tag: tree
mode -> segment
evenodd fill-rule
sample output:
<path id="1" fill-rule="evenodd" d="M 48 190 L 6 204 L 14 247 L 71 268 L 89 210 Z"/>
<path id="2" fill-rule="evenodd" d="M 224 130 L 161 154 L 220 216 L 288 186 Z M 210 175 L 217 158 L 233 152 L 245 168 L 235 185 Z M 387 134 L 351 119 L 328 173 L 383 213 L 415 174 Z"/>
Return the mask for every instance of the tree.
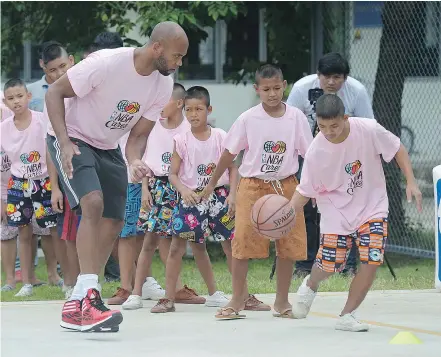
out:
<path id="1" fill-rule="evenodd" d="M 81 51 L 90 44 L 98 33 L 112 27 L 122 36 L 127 45 L 140 45 L 126 36 L 135 25 L 140 25 L 140 35 L 148 35 L 158 22 L 170 20 L 179 23 L 186 31 L 194 42 L 208 37 L 202 27 L 207 26 L 213 26 L 216 20 L 222 19 L 228 22 L 246 9 L 242 2 L 229 1 L 219 2 L 186 1 L 180 2 L 166 1 L 144 2 L 131 2 L 127 1 L 117 2 L 47 2 L 19 1 L 15 2 L 2 2 L 2 71 L 8 75 L 17 75 L 19 70 L 22 66 L 20 62 L 23 39 L 27 39 L 38 44 L 53 38 L 67 46 L 70 53 Z M 130 10 L 137 17 L 132 21 L 126 16 Z"/>
<path id="2" fill-rule="evenodd" d="M 416 24 L 423 23 L 424 9 L 424 2 L 385 2 L 382 15 L 383 23 L 382 37 L 380 43 L 380 50 L 373 97 L 373 107 L 376 119 L 387 129 L 399 137 L 401 136 L 401 120 L 402 98 L 405 78 L 409 75 L 415 58 L 419 57 L 418 50 L 417 31 L 415 31 Z M 397 229 L 405 227 L 400 222 L 404 222 L 404 211 L 402 203 L 403 191 L 400 184 L 402 180 L 398 165 L 394 162 L 384 166 L 390 210 L 389 219 L 392 223 L 389 235 L 393 240 L 402 238 L 404 232 Z"/>

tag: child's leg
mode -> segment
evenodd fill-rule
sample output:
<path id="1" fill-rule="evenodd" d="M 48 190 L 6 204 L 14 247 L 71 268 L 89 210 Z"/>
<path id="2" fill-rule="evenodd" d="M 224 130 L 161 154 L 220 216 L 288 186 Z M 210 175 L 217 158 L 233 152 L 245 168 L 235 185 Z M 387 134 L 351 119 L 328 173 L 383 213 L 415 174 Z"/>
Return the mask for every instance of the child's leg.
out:
<path id="1" fill-rule="evenodd" d="M 181 269 L 182 262 L 182 258 L 185 253 L 187 241 L 177 236 L 173 236 L 169 254 L 167 261 L 166 270 L 166 298 L 174 302 L 176 293 L 176 286 Z"/>
<path id="2" fill-rule="evenodd" d="M 44 253 L 47 269 L 48 279 L 49 284 L 57 284 L 60 279 L 57 270 L 57 260 L 55 252 L 53 240 L 50 235 L 41 235 L 41 243 L 42 249 Z"/>
<path id="3" fill-rule="evenodd" d="M 151 275 L 151 263 L 157 247 L 159 241 L 159 237 L 155 234 L 148 232 L 145 235 L 143 244 L 141 252 L 139 256 L 137 265 L 136 270 L 135 279 L 135 283 L 132 295 L 142 296 L 142 287 L 144 283 L 146 278 Z"/>
<path id="4" fill-rule="evenodd" d="M 290 259 L 282 258 L 279 256 L 277 260 L 276 266 L 277 284 L 277 292 L 275 301 L 274 305 L 274 309 L 282 314 L 287 311 L 291 311 L 292 307 L 288 299 L 289 289 L 291 285 L 292 277 L 293 273 L 294 261 Z"/>
<path id="5" fill-rule="evenodd" d="M 225 241 L 222 241 L 221 243 L 225 256 L 226 256 L 228 269 L 231 275 L 232 273 L 232 252 L 231 241 L 229 240 Z"/>
<path id="6" fill-rule="evenodd" d="M 12 288 L 15 288 L 16 283 L 15 278 L 15 261 L 17 254 L 17 244 L 16 239 L 18 232 L 17 228 L 8 226 L 2 224 L 1 229 L 1 261 L 3 270 L 5 273 L 6 280 L 6 284 Z"/>
<path id="7" fill-rule="evenodd" d="M 169 238 L 171 237 L 164 237 L 159 240 L 159 244 L 158 248 L 160 257 L 162 262 L 163 262 L 164 266 L 166 266 L 169 253 L 172 241 L 173 240 Z M 183 289 L 184 289 L 184 287 L 181 279 L 180 272 L 179 274 L 176 286 L 176 290 L 177 292 Z"/>
<path id="8" fill-rule="evenodd" d="M 33 267 L 32 241 L 33 237 L 32 232 L 32 225 L 28 223 L 28 225 L 18 228 L 19 234 L 19 249 L 20 263 L 22 274 L 22 280 L 24 285 L 32 284 L 31 279 Z"/>
<path id="9" fill-rule="evenodd" d="M 378 266 L 375 265 L 361 264 L 359 270 L 356 275 L 352 280 L 347 301 L 340 315 L 350 314 L 356 310 L 364 300 L 371 286 L 375 279 Z"/>
<path id="10" fill-rule="evenodd" d="M 215 281 L 211 263 L 208 253 L 206 249 L 206 243 L 198 243 L 190 242 L 190 245 L 193 252 L 195 262 L 196 262 L 199 271 L 205 283 L 206 283 L 209 295 L 213 295 L 217 290 L 216 283 Z"/>
<path id="11" fill-rule="evenodd" d="M 136 236 L 118 237 L 118 252 L 120 269 L 121 283 L 121 288 L 128 292 L 132 292 L 132 282 L 133 276 L 135 272 L 134 270 L 135 254 Z"/>
<path id="12" fill-rule="evenodd" d="M 67 254 L 65 241 L 61 240 L 58 234 L 56 226 L 50 228 L 50 236 L 51 236 L 55 254 L 56 259 L 60 265 L 61 270 L 63 274 L 67 274 L 69 278 L 70 271 L 69 273 Z M 59 284 L 60 280 L 59 278 L 58 280 L 54 283 Z"/>

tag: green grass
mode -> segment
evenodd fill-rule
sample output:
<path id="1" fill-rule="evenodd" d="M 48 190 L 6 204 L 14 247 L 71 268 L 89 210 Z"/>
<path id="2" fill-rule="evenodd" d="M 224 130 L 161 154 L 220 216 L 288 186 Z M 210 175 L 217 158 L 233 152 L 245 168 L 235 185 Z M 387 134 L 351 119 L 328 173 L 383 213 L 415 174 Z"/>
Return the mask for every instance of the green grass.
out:
<path id="1" fill-rule="evenodd" d="M 396 273 L 398 280 L 394 281 L 387 267 L 383 266 L 379 269 L 377 277 L 373 287 L 374 290 L 431 289 L 433 285 L 435 264 L 434 260 L 412 258 L 407 256 L 388 254 L 389 259 Z M 273 259 L 251 261 L 248 280 L 250 292 L 259 294 L 268 293 L 275 293 L 276 287 L 275 279 L 269 281 L 269 276 L 273 260 Z M 18 283 L 15 291 L 2 293 L 1 301 L 59 300 L 63 300 L 64 296 L 60 288 L 47 286 L 34 288 L 34 295 L 27 298 L 15 298 L 14 295 L 22 285 Z M 207 294 L 207 289 L 192 259 L 184 259 L 183 264 L 182 280 L 185 284 L 194 289 L 200 294 Z M 222 290 L 231 295 L 231 279 L 225 262 L 221 259 L 213 259 L 213 268 L 218 285 L 218 289 Z M 350 279 L 336 275 L 321 285 L 320 292 L 348 291 Z M 155 257 L 152 268 L 156 279 L 164 286 L 165 272 L 164 268 L 158 257 Z M 119 285 L 119 283 L 103 283 L 103 295 L 106 299 L 111 296 Z M 42 258 L 36 270 L 37 277 L 43 281 L 47 281 L 46 267 Z M 298 278 L 292 282 L 291 293 L 296 291 L 301 282 Z M 2 272 L 2 282 L 4 277 Z"/>

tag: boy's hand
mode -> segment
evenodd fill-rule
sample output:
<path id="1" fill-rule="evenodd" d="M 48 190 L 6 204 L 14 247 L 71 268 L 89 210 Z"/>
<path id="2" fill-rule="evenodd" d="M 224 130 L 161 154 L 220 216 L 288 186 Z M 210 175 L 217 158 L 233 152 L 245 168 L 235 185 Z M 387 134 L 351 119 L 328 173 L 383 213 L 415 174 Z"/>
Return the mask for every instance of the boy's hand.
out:
<path id="1" fill-rule="evenodd" d="M 150 192 L 148 189 L 143 187 L 142 192 L 142 208 L 146 209 L 144 210 L 149 210 L 151 209 L 153 204 L 153 200 Z"/>
<path id="2" fill-rule="evenodd" d="M 2 223 L 7 224 L 7 203 L 5 202 L 1 202 L 1 219 Z"/>
<path id="3" fill-rule="evenodd" d="M 408 182 L 407 185 L 406 190 L 406 194 L 408 203 L 412 203 L 412 196 L 415 197 L 416 205 L 419 212 L 422 212 L 422 194 L 417 185 L 416 182 Z"/>
<path id="4" fill-rule="evenodd" d="M 201 196 L 196 193 L 188 188 L 186 188 L 182 190 L 181 195 L 184 202 L 187 206 L 194 206 L 198 204 L 201 200 Z"/>
<path id="5" fill-rule="evenodd" d="M 214 191 L 215 190 L 215 186 L 211 183 L 211 180 L 210 180 L 206 187 L 203 190 L 201 194 L 202 201 L 203 200 L 208 200 Z"/>
<path id="6" fill-rule="evenodd" d="M 57 187 L 52 186 L 51 195 L 51 200 L 52 210 L 57 213 L 62 213 L 63 211 L 63 195 L 60 189 Z"/>
<path id="7" fill-rule="evenodd" d="M 228 210 L 227 214 L 231 217 L 234 217 L 235 213 L 235 204 L 236 198 L 234 194 L 229 194 L 227 198 L 226 197 L 225 205 L 228 205 Z"/>

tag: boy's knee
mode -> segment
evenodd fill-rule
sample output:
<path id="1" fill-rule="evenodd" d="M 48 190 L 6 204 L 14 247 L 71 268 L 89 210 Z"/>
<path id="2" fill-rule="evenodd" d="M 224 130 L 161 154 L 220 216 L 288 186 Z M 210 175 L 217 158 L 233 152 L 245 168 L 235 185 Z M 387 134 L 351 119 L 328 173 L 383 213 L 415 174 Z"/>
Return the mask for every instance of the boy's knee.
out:
<path id="1" fill-rule="evenodd" d="M 174 240 L 171 245 L 170 248 L 169 256 L 172 258 L 181 258 L 185 253 L 186 245 L 186 241 L 182 241 L 181 243 L 180 239 L 178 240 Z"/>

